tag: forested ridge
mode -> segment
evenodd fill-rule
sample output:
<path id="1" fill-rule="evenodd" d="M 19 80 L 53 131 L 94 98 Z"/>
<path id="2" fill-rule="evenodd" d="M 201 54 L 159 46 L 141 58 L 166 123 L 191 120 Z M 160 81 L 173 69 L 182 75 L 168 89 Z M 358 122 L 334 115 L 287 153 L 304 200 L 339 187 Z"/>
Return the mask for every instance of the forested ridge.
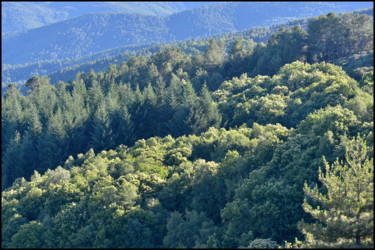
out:
<path id="1" fill-rule="evenodd" d="M 131 56 L 146 55 L 151 55 L 162 49 L 170 47 L 180 47 L 186 53 L 190 55 L 197 53 L 203 53 L 208 43 L 209 38 L 203 38 L 195 37 L 194 39 L 190 39 L 183 41 L 178 41 L 171 43 L 163 44 L 159 42 L 147 43 L 137 44 L 121 46 L 98 52 L 84 57 L 63 59 L 40 60 L 34 63 L 29 62 L 24 64 L 19 64 L 15 65 L 7 64 L 2 64 L 2 90 L 5 91 L 7 84 L 18 81 L 20 86 L 29 78 L 36 75 L 40 76 L 47 75 L 51 78 L 51 83 L 56 84 L 59 80 L 66 81 L 74 78 L 78 71 L 88 73 L 90 69 L 94 69 L 96 73 L 104 71 L 112 64 L 120 64 Z M 235 39 L 242 39 L 249 42 L 251 38 L 256 43 L 267 43 L 269 37 L 283 27 L 287 29 L 299 24 L 303 29 L 307 29 L 307 24 L 311 17 L 298 19 L 281 24 L 273 25 L 269 27 L 255 27 L 248 29 L 216 35 L 214 39 L 222 39 L 228 49 Z M 360 14 L 367 14 L 372 16 L 372 8 L 355 11 Z M 112 29 L 111 25 L 107 25 L 106 29 Z M 339 13 L 340 16 L 345 13 Z"/>
<path id="2" fill-rule="evenodd" d="M 282 23 L 298 18 L 312 17 L 328 13 L 329 11 L 340 12 L 353 11 L 357 9 L 372 7 L 370 2 L 353 2 L 348 4 L 344 2 L 300 2 L 296 3 L 286 2 L 224 2 L 181 11 L 167 16 L 146 15 L 135 12 L 114 12 L 113 9 L 123 10 L 122 6 L 132 4 L 119 2 L 114 4 L 108 3 L 102 3 L 102 5 L 110 5 L 112 10 L 108 10 L 108 6 L 94 7 L 95 11 L 64 20 L 14 34 L 2 36 L 2 43 L 7 49 L 2 51 L 2 63 L 14 65 L 50 60 L 76 59 L 94 53 L 124 45 L 132 45 L 140 43 L 167 42 L 199 37 L 209 37 L 226 32 L 234 32 L 257 26 L 264 27 Z M 161 3 L 158 5 L 166 7 L 174 3 Z M 145 3 L 149 8 L 152 3 Z M 74 3 L 80 6 L 84 3 Z M 92 3 L 91 5 L 99 5 L 99 3 Z M 91 9 L 88 5 L 87 10 Z"/>
<path id="3" fill-rule="evenodd" d="M 176 12 L 206 4 L 209 4 L 206 2 L 200 2 L 196 3 L 186 2 L 107 2 L 88 2 L 84 3 L 80 2 L 62 2 L 58 1 L 46 2 L 18 2 L 2 1 L 2 35 L 15 33 L 39 27 L 86 14 L 90 13 L 101 12 L 129 13 L 146 15 L 165 16 Z"/>
<path id="4" fill-rule="evenodd" d="M 88 247 L 111 248 L 266 248 L 287 247 L 373 247 L 373 59 L 373 27 L 371 16 L 348 13 L 340 16 L 333 12 L 309 20 L 306 31 L 299 26 L 278 29 L 265 44 L 243 39 L 235 39 L 229 44 L 222 40 L 209 39 L 203 53 L 188 54 L 178 47 L 161 50 L 149 56 L 133 56 L 118 65 L 113 64 L 104 72 L 78 73 L 74 79 L 52 85 L 48 77 L 32 77 L 26 83 L 29 92 L 25 96 L 11 83 L 2 99 L 2 248 L 76 248 Z"/>

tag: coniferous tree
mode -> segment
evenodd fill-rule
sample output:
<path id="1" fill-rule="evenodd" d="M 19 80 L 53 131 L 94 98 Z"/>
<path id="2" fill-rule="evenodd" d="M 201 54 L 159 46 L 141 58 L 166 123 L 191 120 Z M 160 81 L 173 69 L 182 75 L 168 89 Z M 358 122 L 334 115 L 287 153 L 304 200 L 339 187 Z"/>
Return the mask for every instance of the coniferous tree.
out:
<path id="1" fill-rule="evenodd" d="M 185 134 L 184 133 L 189 134 L 192 132 L 192 128 L 193 122 L 192 124 L 191 118 L 194 114 L 194 107 L 196 104 L 197 98 L 198 98 L 194 89 L 190 81 L 186 82 L 187 81 L 182 81 L 182 99 L 181 108 L 177 111 L 178 117 L 178 122 L 179 120 L 182 124 L 183 123 L 181 134 Z"/>
<path id="2" fill-rule="evenodd" d="M 193 106 L 195 104 L 197 97 L 196 93 L 190 81 L 181 81 L 182 87 L 182 105 L 184 108 L 188 108 Z"/>
<path id="3" fill-rule="evenodd" d="M 38 142 L 41 135 L 42 135 L 43 129 L 38 113 L 34 105 L 31 105 L 31 108 L 25 112 L 26 114 L 27 130 L 22 138 L 22 142 L 21 147 L 19 153 L 19 162 L 26 162 L 26 165 L 22 167 L 24 173 L 23 176 L 30 176 L 35 169 L 39 169 L 39 154 L 38 147 L 39 149 Z"/>
<path id="4" fill-rule="evenodd" d="M 103 101 L 98 107 L 95 114 L 93 118 L 93 122 L 92 129 L 90 133 L 91 136 L 90 145 L 94 150 L 95 152 L 99 152 L 104 149 L 110 149 L 113 145 L 114 140 L 113 139 L 113 134 L 111 126 L 110 118 L 107 110 L 105 101 Z"/>
<path id="5" fill-rule="evenodd" d="M 168 105 L 171 110 L 175 111 L 179 105 L 180 101 L 180 96 L 181 90 L 182 84 L 181 86 L 181 81 L 178 76 L 177 76 L 173 73 L 172 72 L 172 76 L 166 95 L 166 101 Z"/>
<path id="6" fill-rule="evenodd" d="M 212 70 L 223 62 L 225 54 L 226 54 L 225 49 L 224 43 L 221 41 L 218 43 L 216 43 L 215 39 L 210 39 L 209 42 L 208 46 L 203 56 L 204 56 L 206 67 L 207 69 Z"/>
<path id="7" fill-rule="evenodd" d="M 21 145 L 21 139 L 20 132 L 16 131 L 13 138 L 10 142 L 5 152 L 3 153 L 2 158 L 2 168 L 1 166 L 2 172 L 2 179 L 2 189 L 9 186 L 17 177 L 21 177 L 22 173 L 22 163 L 20 160 L 20 154 L 19 156 Z"/>
<path id="8" fill-rule="evenodd" d="M 368 158 L 366 142 L 359 136 L 348 142 L 346 151 L 345 164 L 336 160 L 331 167 L 324 158 L 326 173 L 319 169 L 319 179 L 322 183 L 327 193 L 320 192 L 317 186 L 315 188 L 311 188 L 305 183 L 304 191 L 307 196 L 321 205 L 314 208 L 308 202 L 306 197 L 303 204 L 304 210 L 312 215 L 318 222 L 311 224 L 306 223 L 303 221 L 298 225 L 306 237 L 307 246 L 316 247 L 346 247 L 350 246 L 354 247 L 373 247 L 373 211 L 374 207 L 373 176 L 373 159 Z"/>
<path id="9" fill-rule="evenodd" d="M 219 112 L 217 105 L 212 99 L 211 95 L 208 89 L 206 84 L 204 84 L 201 91 L 201 94 L 196 105 L 194 107 L 194 111 L 195 112 L 191 113 L 190 120 L 191 126 L 192 124 L 193 133 L 199 134 L 207 129 L 212 126 L 215 127 L 219 126 L 222 118 Z"/>
<path id="10" fill-rule="evenodd" d="M 147 88 L 145 88 L 142 94 L 143 98 L 143 102 L 139 110 L 137 110 L 136 117 L 136 124 L 138 124 L 137 129 L 137 138 L 148 138 L 151 136 L 156 134 L 157 128 L 157 113 L 156 109 L 157 101 L 157 97 L 155 93 L 151 84 L 148 84 Z"/>
<path id="11" fill-rule="evenodd" d="M 87 122 L 89 117 L 89 113 L 87 99 L 87 94 L 86 87 L 82 79 L 80 79 L 76 82 L 73 82 L 73 88 L 70 101 L 68 104 L 68 108 L 65 115 L 66 119 L 68 133 L 70 140 L 69 146 L 70 152 L 69 154 L 73 154 L 74 155 L 80 152 L 88 151 L 88 140 L 90 128 L 89 130 L 88 128 L 90 124 Z"/>
<path id="12" fill-rule="evenodd" d="M 50 83 L 50 79 L 49 78 L 44 76 L 43 77 L 39 77 L 35 76 L 27 80 L 25 86 L 29 88 L 30 88 L 30 92 L 39 87 L 42 85 L 48 85 Z"/>
<path id="13" fill-rule="evenodd" d="M 42 133 L 43 127 L 40 121 L 40 117 L 36 108 L 33 104 L 31 107 L 31 109 L 28 113 L 27 111 L 28 117 L 26 118 L 28 125 L 28 130 L 31 135 L 35 138 L 39 136 Z"/>
<path id="14" fill-rule="evenodd" d="M 123 105 L 114 113 L 112 121 L 113 134 L 114 136 L 115 144 L 118 145 L 122 144 L 130 146 L 134 141 L 135 139 L 134 131 L 135 129 L 134 124 L 131 119 L 131 115 L 128 110 L 126 106 L 127 105 Z"/>
<path id="15" fill-rule="evenodd" d="M 62 164 L 62 161 L 65 160 L 68 155 L 67 133 L 65 128 L 63 115 L 61 110 L 59 108 L 51 119 L 50 123 L 48 125 L 46 133 L 39 137 L 38 144 L 38 150 L 40 153 L 40 165 L 38 169 L 35 169 L 39 172 L 43 172 L 49 168 Z"/>
<path id="16" fill-rule="evenodd" d="M 91 115 L 94 115 L 101 103 L 104 99 L 104 94 L 102 88 L 97 80 L 93 80 L 91 84 L 92 84 L 88 91 L 88 98 L 90 111 Z"/>
<path id="17" fill-rule="evenodd" d="M 244 40 L 240 39 L 236 39 L 233 43 L 233 44 L 230 50 L 228 59 L 225 64 L 224 66 L 224 70 L 227 75 L 232 76 L 230 77 L 236 76 L 242 72 L 243 72 L 244 68 L 244 61 L 245 57 L 249 55 L 249 51 L 245 49 L 246 47 Z"/>

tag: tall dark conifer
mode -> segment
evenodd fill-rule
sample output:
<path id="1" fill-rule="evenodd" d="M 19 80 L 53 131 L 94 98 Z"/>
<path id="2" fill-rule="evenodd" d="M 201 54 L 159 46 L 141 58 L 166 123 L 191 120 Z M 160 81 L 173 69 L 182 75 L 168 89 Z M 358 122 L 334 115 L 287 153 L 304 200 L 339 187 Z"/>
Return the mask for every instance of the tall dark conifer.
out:
<path id="1" fill-rule="evenodd" d="M 94 150 L 95 152 L 99 152 L 104 149 L 107 150 L 113 147 L 114 140 L 113 139 L 113 134 L 111 126 L 110 118 L 108 112 L 106 108 L 106 102 L 104 101 L 100 103 L 94 115 L 92 127 L 90 133 L 91 137 L 90 141 L 90 145 Z"/>

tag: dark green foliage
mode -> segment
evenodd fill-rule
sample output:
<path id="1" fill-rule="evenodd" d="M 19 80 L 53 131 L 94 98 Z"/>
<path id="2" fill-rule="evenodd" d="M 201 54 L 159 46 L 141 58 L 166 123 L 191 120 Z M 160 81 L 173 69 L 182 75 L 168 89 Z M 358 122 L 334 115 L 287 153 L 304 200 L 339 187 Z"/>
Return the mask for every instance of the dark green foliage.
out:
<path id="1" fill-rule="evenodd" d="M 373 48 L 373 39 L 371 38 L 373 33 L 373 26 L 371 23 L 371 17 L 367 15 L 351 14 L 347 13 L 340 17 L 336 13 L 331 12 L 326 15 L 322 15 L 310 21 L 308 25 L 308 29 L 309 37 L 308 41 L 309 51 L 309 61 L 314 62 L 323 60 L 328 62 L 344 56 L 350 56 L 358 52 Z"/>
<path id="2" fill-rule="evenodd" d="M 337 59 L 333 63 L 337 65 L 342 66 L 345 71 L 346 71 L 348 75 L 355 79 L 355 80 L 360 81 L 366 74 L 373 73 L 373 61 L 374 59 L 373 54 L 373 50 L 368 50 L 370 51 L 365 51 L 358 53 L 355 54 L 349 57 L 345 57 Z"/>
<path id="3" fill-rule="evenodd" d="M 16 178 L 22 176 L 23 172 L 22 167 L 19 166 L 24 162 L 20 162 L 19 159 L 20 159 L 19 154 L 21 148 L 20 133 L 16 131 L 13 138 L 10 139 L 7 149 L 3 151 L 2 164 L 2 188 L 9 186 Z"/>
<path id="4" fill-rule="evenodd" d="M 113 133 L 110 124 L 109 116 L 107 112 L 106 107 L 107 106 L 104 101 L 102 101 L 96 111 L 94 115 L 92 123 L 91 140 L 90 147 L 91 147 L 96 151 L 100 151 L 103 149 L 109 149 L 113 147 L 112 143 L 113 143 L 114 139 L 111 137 L 113 137 Z"/>
<path id="5" fill-rule="evenodd" d="M 192 212 L 186 210 L 185 216 L 185 220 L 180 213 L 176 212 L 172 212 L 167 222 L 167 234 L 164 238 L 163 243 L 165 247 L 170 248 L 182 248 L 205 247 L 206 243 L 209 239 L 209 236 L 213 234 L 215 230 L 213 226 L 213 222 L 206 218 L 203 212 L 199 213 L 193 210 Z"/>
<path id="6" fill-rule="evenodd" d="M 16 234 L 12 236 L 12 241 L 9 246 L 11 248 L 46 248 L 43 235 L 44 236 L 46 232 L 47 228 L 41 223 L 36 221 L 31 221 L 30 223 L 22 225 Z"/>
<path id="7" fill-rule="evenodd" d="M 213 101 L 210 93 L 206 85 L 203 85 L 200 96 L 193 107 L 193 112 L 189 118 L 189 123 L 192 124 L 192 133 L 199 134 L 205 131 L 209 127 L 219 127 L 221 120 L 221 116 L 218 109 L 216 105 Z"/>

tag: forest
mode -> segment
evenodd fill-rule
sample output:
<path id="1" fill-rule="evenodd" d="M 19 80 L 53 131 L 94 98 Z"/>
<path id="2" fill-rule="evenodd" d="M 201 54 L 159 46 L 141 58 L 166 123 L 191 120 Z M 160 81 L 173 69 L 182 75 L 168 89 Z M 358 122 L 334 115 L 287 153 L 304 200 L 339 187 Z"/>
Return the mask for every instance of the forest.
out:
<path id="1" fill-rule="evenodd" d="M 40 61 L 34 63 L 16 64 L 18 65 L 2 64 L 2 93 L 5 93 L 9 83 L 16 83 L 16 86 L 20 88 L 21 93 L 26 94 L 26 88 L 24 84 L 26 80 L 34 76 L 48 75 L 52 84 L 56 84 L 60 80 L 66 82 L 74 78 L 78 72 L 83 72 L 87 74 L 92 69 L 96 72 L 104 72 L 112 64 L 120 65 L 122 61 L 128 60 L 131 56 L 139 56 L 141 55 L 150 56 L 161 50 L 171 47 L 178 47 L 188 55 L 199 54 L 204 53 L 210 38 L 202 38 L 196 37 L 196 38 L 180 41 L 170 42 L 165 44 L 161 43 L 148 43 L 122 46 L 102 51 L 86 56 L 75 59 L 63 59 Z M 253 42 L 258 43 L 266 43 L 271 35 L 275 33 L 281 28 L 289 29 L 297 25 L 306 30 L 307 24 L 312 17 L 297 19 L 268 27 L 255 27 L 248 29 L 221 34 L 211 37 L 224 42 L 227 52 L 229 52 L 230 45 L 237 39 L 242 39 L 248 44 Z M 355 11 L 353 13 L 373 15 L 373 8 L 368 8 Z M 342 66 L 345 61 L 341 60 L 337 64 L 334 60 L 332 63 Z M 363 66 L 371 66 L 372 62 L 362 62 Z M 350 66 L 348 68 L 359 68 Z M 337 15 L 342 15 L 342 12 Z M 361 56 L 360 61 L 363 61 Z"/>
<path id="2" fill-rule="evenodd" d="M 272 34 L 277 32 L 281 27 L 288 28 L 299 25 L 306 30 L 307 24 L 311 17 L 292 20 L 285 23 L 277 24 L 267 27 L 254 27 L 244 30 L 222 33 L 208 38 L 204 38 L 205 31 L 193 38 L 181 41 L 168 42 L 167 44 L 158 42 L 151 42 L 150 37 L 143 36 L 142 43 L 127 45 L 122 45 L 117 47 L 99 51 L 82 57 L 62 59 L 59 55 L 68 52 L 60 49 L 60 53 L 54 52 L 55 57 L 48 60 L 36 59 L 33 55 L 31 62 L 27 62 L 22 64 L 9 64 L 3 61 L 2 68 L 2 89 L 5 93 L 7 84 L 15 81 L 21 87 L 26 80 L 33 76 L 48 75 L 51 79 L 51 83 L 55 84 L 60 80 L 67 82 L 75 77 L 78 71 L 88 73 L 90 69 L 100 72 L 104 71 L 112 64 L 120 65 L 122 61 L 127 60 L 130 56 L 151 55 L 170 46 L 179 47 L 189 55 L 203 53 L 207 45 L 210 38 L 220 39 L 225 43 L 227 50 L 235 39 L 242 39 L 248 42 L 252 39 L 256 43 L 267 43 L 268 39 Z M 85 42 L 81 48 L 79 38 L 86 35 L 88 39 L 93 39 L 93 34 L 97 34 L 95 29 L 92 33 L 77 35 L 82 28 L 74 28 L 78 32 L 73 35 L 70 35 L 68 31 L 64 33 L 70 37 L 69 41 L 77 47 L 75 50 L 81 50 L 86 46 Z M 354 13 L 373 15 L 373 8 L 368 8 L 355 11 Z M 117 35 L 118 31 L 107 31 L 105 36 L 116 36 L 112 39 L 118 39 Z M 104 28 L 107 30 L 113 30 L 115 25 L 110 23 Z M 68 29 L 64 25 L 61 29 L 72 31 L 72 26 Z M 92 20 L 100 16 L 91 16 Z M 147 22 L 141 26 L 147 28 Z M 27 39 L 33 41 L 33 35 Z M 52 29 L 48 29 L 43 31 L 43 35 L 47 31 Z M 61 49 L 64 43 L 60 41 Z M 208 21 L 214 22 L 214 20 L 209 19 Z M 73 50 L 70 45 L 69 50 Z M 131 20 L 128 20 L 131 26 Z M 71 24 L 66 22 L 65 25 Z"/>
<path id="3" fill-rule="evenodd" d="M 282 27 L 270 35 L 266 43 L 257 43 L 245 37 L 230 40 L 209 38 L 201 53 L 187 53 L 178 46 L 163 48 L 153 54 L 131 56 L 119 64 L 112 64 L 103 73 L 92 69 L 88 73 L 80 72 L 68 81 L 59 81 L 54 86 L 48 76 L 33 76 L 26 81 L 27 93 L 22 94 L 15 84 L 9 84 L 1 104 L 2 126 L 1 134 L 2 166 L 2 247 L 7 248 L 300 248 L 372 248 L 374 244 L 373 207 L 373 130 L 374 126 L 373 101 L 373 17 L 352 12 L 341 15 L 331 12 L 309 20 L 305 30 L 300 26 Z"/>

